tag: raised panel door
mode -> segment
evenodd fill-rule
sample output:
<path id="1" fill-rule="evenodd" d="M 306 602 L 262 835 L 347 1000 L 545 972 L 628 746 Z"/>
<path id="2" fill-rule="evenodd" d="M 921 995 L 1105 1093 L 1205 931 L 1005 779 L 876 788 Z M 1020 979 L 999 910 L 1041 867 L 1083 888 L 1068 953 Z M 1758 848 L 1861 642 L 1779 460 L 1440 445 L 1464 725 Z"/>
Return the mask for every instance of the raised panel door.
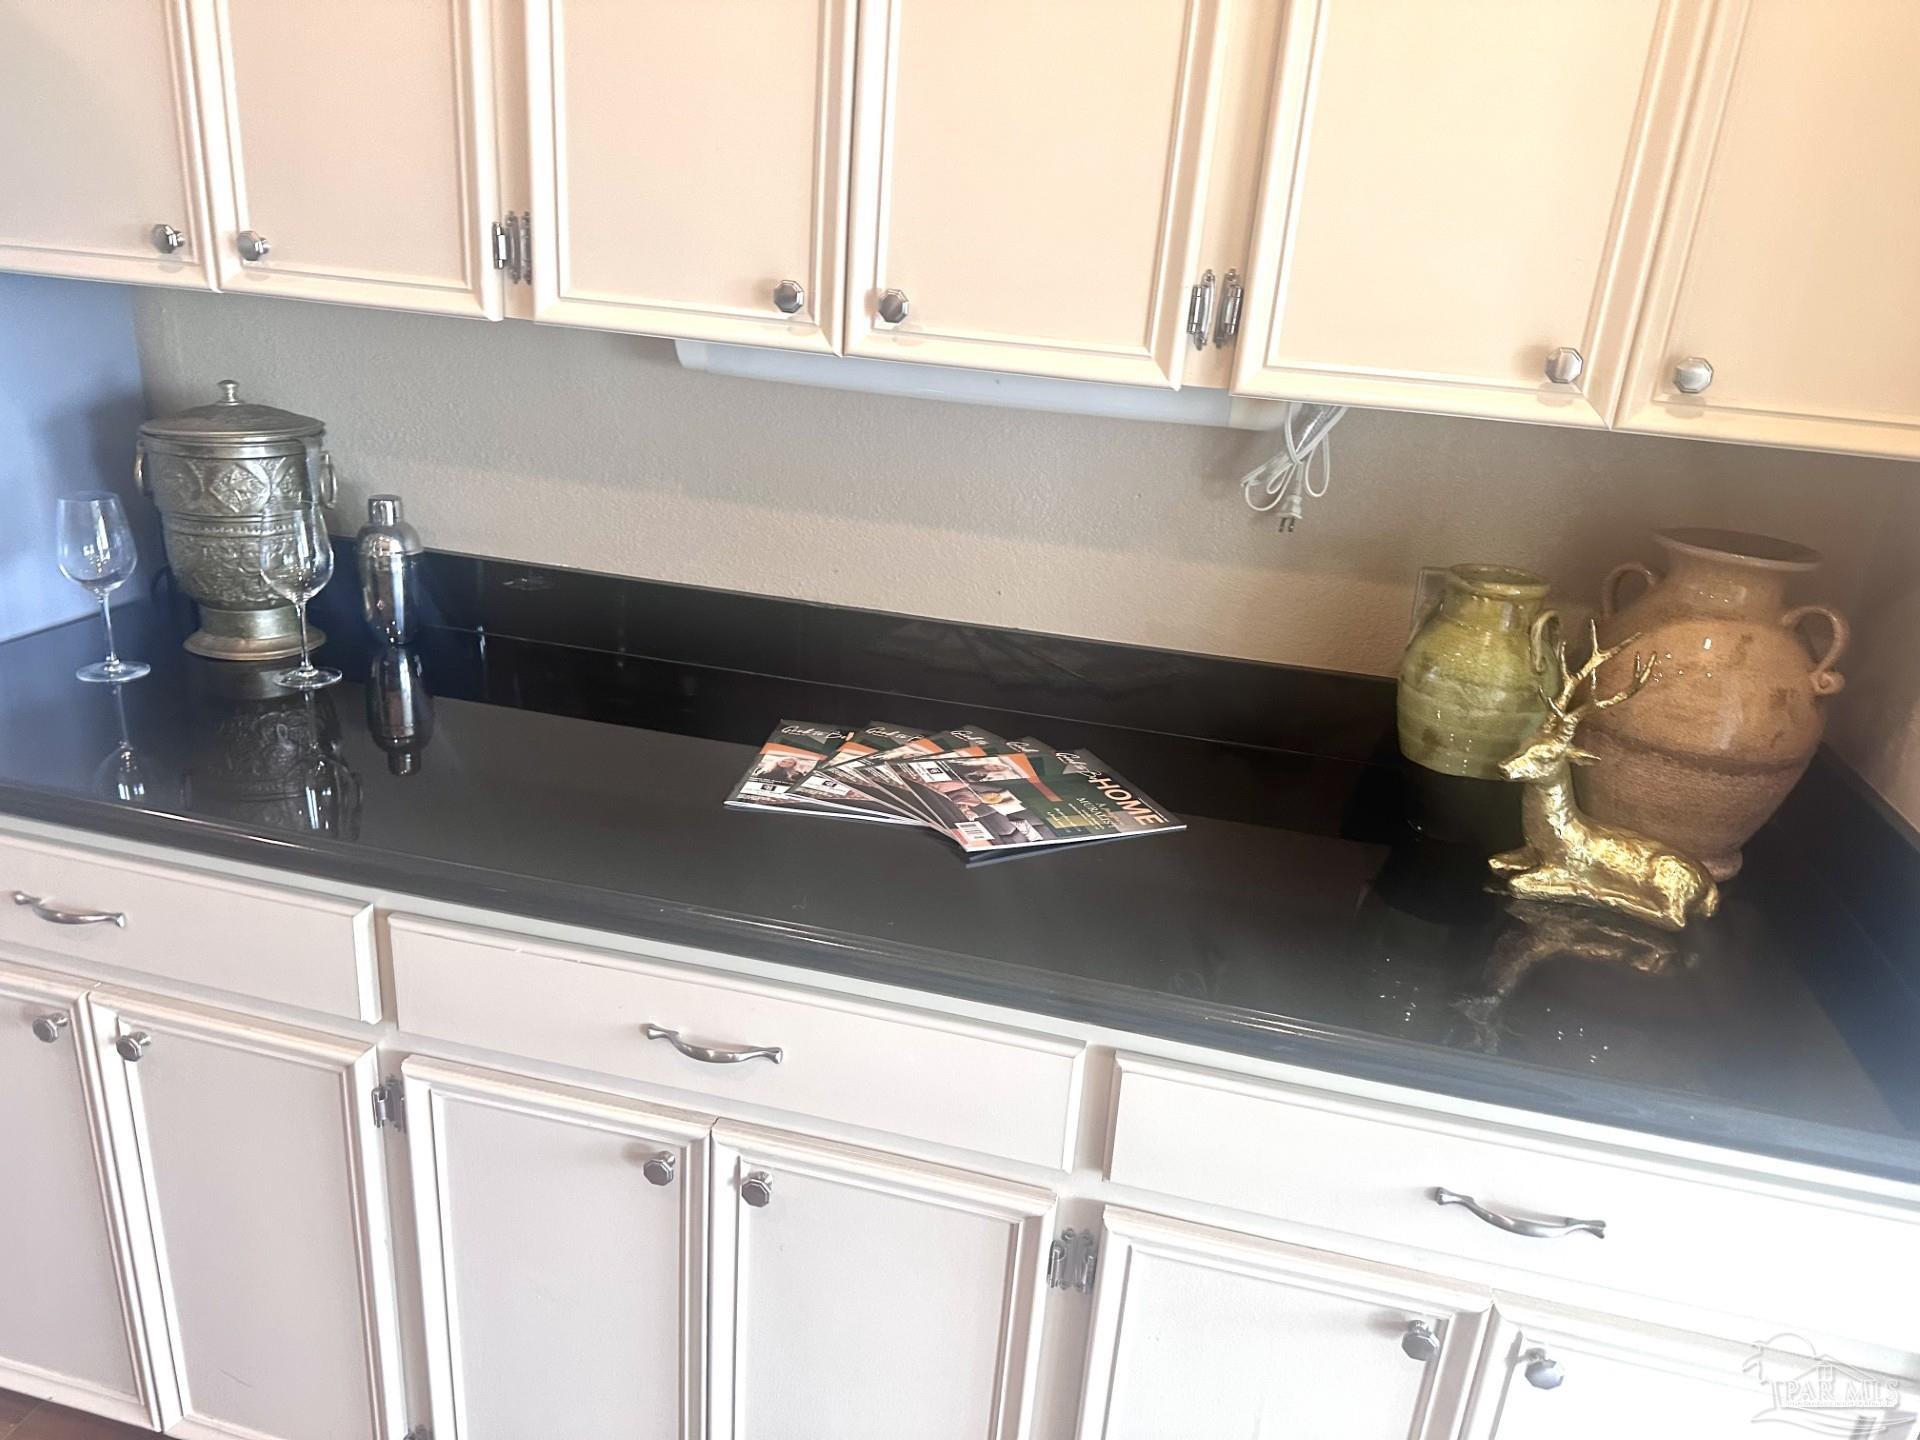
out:
<path id="1" fill-rule="evenodd" d="M 201 91 L 207 98 L 208 163 L 220 284 L 227 289 L 385 307 L 498 318 L 502 285 L 491 261 L 490 226 L 497 218 L 489 12 L 482 0 L 329 0 L 323 5 L 277 0 L 192 0 Z"/>
<path id="2" fill-rule="evenodd" d="M 1920 9 L 1904 0 L 1857 0 L 1838 11 L 1810 6 L 1730 0 L 1722 9 L 1707 74 L 1688 126 L 1686 146 L 1634 352 L 1633 374 L 1616 422 L 1623 428 L 1714 439 L 1920 457 L 1920 116 Z"/>
<path id="3" fill-rule="evenodd" d="M 1035 1319 L 1044 1291 L 1045 1226 L 1053 1196 L 1034 1187 L 752 1127 L 722 1124 L 715 1131 L 712 1240 L 711 1435 L 717 1440 L 896 1440 L 1015 1440 L 1026 1433 L 1039 1331 Z"/>
<path id="4" fill-rule="evenodd" d="M 143 1377 L 144 1333 L 128 1300 L 130 1276 L 124 1265 L 125 1239 L 115 1207 L 109 1158 L 94 1121 L 93 1085 L 78 986 L 0 965 L 0 1239 L 0 1388 L 26 1391 L 137 1423 L 152 1424 Z"/>
<path id="5" fill-rule="evenodd" d="M 1183 326 L 1189 286 L 1199 281 L 1197 254 L 1209 135 L 1218 0 L 980 0 L 957 6 L 938 0 L 873 0 L 862 5 L 847 315 L 847 353 L 1068 378 L 1178 386 L 1187 348 Z"/>
<path id="6" fill-rule="evenodd" d="M 1296 0 L 1282 26 L 1262 195 L 1233 389 L 1250 395 L 1597 426 L 1606 423 L 1624 371 L 1627 343 L 1706 8 L 1686 0 Z"/>
<path id="7" fill-rule="evenodd" d="M 701 1435 L 708 1120 L 515 1077 L 417 1059 L 405 1064 L 436 1435 L 452 1440 L 519 1440 L 538 1435 L 592 1436 L 612 1440 L 694 1440 Z"/>
<path id="8" fill-rule="evenodd" d="M 1485 1301 L 1433 1280 L 1136 1212 L 1108 1210 L 1079 1440 L 1276 1440 L 1296 1436 L 1448 1437 L 1478 1345 Z"/>
<path id="9" fill-rule="evenodd" d="M 159 1387 L 169 1433 L 188 1437 L 265 1436 L 280 1440 L 398 1440 L 403 1430 L 382 1153 L 370 1121 L 376 1057 L 359 1042 L 122 991 L 98 990 L 89 998 L 124 1182 L 149 1218 L 154 1265 L 145 1303 L 163 1316 L 171 1352 L 170 1372 Z"/>
<path id="10" fill-rule="evenodd" d="M 184 0 L 64 0 L 58 4 L 0 5 L 0 143 L 0 269 L 117 281 L 207 288 L 211 285 L 200 164 L 200 144 Z"/>
<path id="11" fill-rule="evenodd" d="M 830 352 L 839 349 L 853 54 L 853 0 L 726 0 L 693 6 L 674 0 L 531 0 L 527 7 L 529 135 L 533 196 L 535 316 L 541 320 L 678 337 Z"/>
<path id="12" fill-rule="evenodd" d="M 1758 1330 L 1750 1340 L 1736 1341 L 1643 1327 L 1602 1317 L 1502 1305 L 1497 1312 L 1463 1430 L 1463 1440 L 1614 1440 L 1633 1435 L 1685 1436 L 1690 1440 L 1749 1440 L 1757 1433 L 1877 1436 L 1907 1440 L 1920 1422 L 1920 1392 L 1912 1380 L 1880 1374 L 1817 1351 L 1801 1337 Z"/>

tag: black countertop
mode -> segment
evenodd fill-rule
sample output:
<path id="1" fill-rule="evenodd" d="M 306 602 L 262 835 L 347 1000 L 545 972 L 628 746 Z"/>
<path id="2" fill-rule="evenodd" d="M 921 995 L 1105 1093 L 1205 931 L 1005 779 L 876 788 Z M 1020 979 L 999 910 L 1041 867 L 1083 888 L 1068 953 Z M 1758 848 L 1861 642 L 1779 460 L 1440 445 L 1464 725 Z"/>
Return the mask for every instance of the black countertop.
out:
<path id="1" fill-rule="evenodd" d="M 0 644 L 0 812 L 505 912 L 723 950 L 1535 1111 L 1920 1180 L 1920 1088 L 1915 1083 L 1913 979 L 1806 863 L 1806 845 L 1780 822 L 1758 839 L 1718 918 L 1678 939 L 1581 910 L 1518 907 L 1487 890 L 1480 850 L 1421 839 L 1407 824 L 1410 772 L 1391 754 L 1391 687 L 1381 682 L 433 557 L 439 590 L 460 591 L 414 649 L 415 676 L 432 692 L 433 731 L 410 765 L 384 755 L 369 722 L 373 655 L 337 584 L 326 616 L 347 682 L 310 698 L 275 689 L 258 670 L 185 655 L 179 604 L 145 600 L 117 610 L 122 653 L 152 661 L 152 676 L 121 688 L 79 684 L 72 671 L 99 651 L 97 619 Z M 760 739 L 780 718 L 941 726 L 967 722 L 1093 752 L 1190 823 L 1184 833 L 970 865 L 932 833 L 721 808 Z M 1825 763 L 1806 785 L 1845 784 Z"/>

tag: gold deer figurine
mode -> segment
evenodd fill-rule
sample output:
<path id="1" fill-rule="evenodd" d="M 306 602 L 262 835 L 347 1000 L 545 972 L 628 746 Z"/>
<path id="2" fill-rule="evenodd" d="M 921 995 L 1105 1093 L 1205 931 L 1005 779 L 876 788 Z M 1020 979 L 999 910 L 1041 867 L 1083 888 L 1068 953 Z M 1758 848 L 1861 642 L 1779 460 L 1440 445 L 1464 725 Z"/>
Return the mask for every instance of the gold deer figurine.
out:
<path id="1" fill-rule="evenodd" d="M 1516 895 L 1581 901 L 1617 910 L 1670 930 L 1682 930 L 1692 916 L 1712 917 L 1719 905 L 1719 890 L 1704 866 L 1653 839 L 1592 821 L 1578 811 L 1570 765 L 1590 763 L 1596 758 L 1574 744 L 1577 727 L 1586 715 L 1623 703 L 1639 692 L 1654 675 L 1654 659 L 1635 656 L 1632 680 L 1623 692 L 1601 699 L 1596 676 L 1601 667 L 1636 642 L 1637 635 L 1603 651 L 1594 626 L 1592 654 L 1577 673 L 1568 675 L 1564 640 L 1557 646 L 1559 694 L 1540 686 L 1549 711 L 1524 748 L 1500 764 L 1502 776 L 1528 785 L 1523 798 L 1524 847 L 1492 856 L 1488 863 Z M 1589 684 L 1589 699 L 1576 704 L 1581 685 Z"/>

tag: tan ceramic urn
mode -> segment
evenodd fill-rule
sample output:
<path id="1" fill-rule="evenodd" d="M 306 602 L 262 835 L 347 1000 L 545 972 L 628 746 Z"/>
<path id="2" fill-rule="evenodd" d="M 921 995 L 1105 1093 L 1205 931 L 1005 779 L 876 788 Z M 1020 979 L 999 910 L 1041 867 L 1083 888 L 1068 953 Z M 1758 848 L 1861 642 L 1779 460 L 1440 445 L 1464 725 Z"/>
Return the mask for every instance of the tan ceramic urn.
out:
<path id="1" fill-rule="evenodd" d="M 1581 805 L 1594 818 L 1639 831 L 1689 853 L 1723 881 L 1739 871 L 1742 846 L 1777 808 L 1808 767 L 1823 734 L 1825 700 L 1845 685 L 1834 666 L 1847 646 L 1848 626 L 1836 611 L 1821 605 L 1786 606 L 1787 582 L 1818 567 L 1820 556 L 1806 547 L 1761 536 L 1706 529 L 1677 529 L 1654 536 L 1668 559 L 1664 575 L 1636 562 L 1616 567 L 1603 584 L 1599 637 L 1606 645 L 1639 635 L 1632 651 L 1657 657 L 1654 678 L 1632 702 L 1596 714 L 1581 728 L 1581 744 L 1598 758 L 1577 771 Z M 1597 677 L 1602 692 L 1618 691 L 1630 678 L 1633 652 L 1615 658 Z M 1623 609 L 1616 604 L 1621 581 L 1643 575 L 1650 587 Z M 1824 649 L 1811 649 L 1801 627 L 1812 618 L 1825 621 Z"/>

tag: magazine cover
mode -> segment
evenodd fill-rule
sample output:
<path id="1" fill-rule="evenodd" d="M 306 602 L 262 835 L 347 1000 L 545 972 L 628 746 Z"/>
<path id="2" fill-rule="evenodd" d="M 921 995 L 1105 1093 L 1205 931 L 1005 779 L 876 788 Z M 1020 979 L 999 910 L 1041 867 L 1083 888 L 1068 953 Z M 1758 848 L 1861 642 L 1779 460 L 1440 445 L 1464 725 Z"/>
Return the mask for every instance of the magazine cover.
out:
<path id="1" fill-rule="evenodd" d="M 903 760 L 896 767 L 918 798 L 939 817 L 940 827 L 969 853 L 1028 848 L 1184 830 L 1184 823 L 1151 801 L 1088 752 L 1040 753 L 1008 748 L 1006 753 L 971 757 L 955 756 Z"/>
<path id="2" fill-rule="evenodd" d="M 850 818 L 863 818 L 879 823 L 917 825 L 926 823 L 916 810 L 893 798 L 885 786 L 870 778 L 863 780 L 856 773 L 845 768 L 852 762 L 925 738 L 918 729 L 881 722 L 871 722 L 847 737 L 827 760 L 801 780 L 797 793 L 806 799 L 843 810 Z"/>
<path id="3" fill-rule="evenodd" d="M 917 728 L 897 725 L 884 722 L 871 722 L 849 736 L 826 762 L 829 769 L 885 751 L 893 750 L 925 738 L 927 733 Z"/>
<path id="4" fill-rule="evenodd" d="M 783 808 L 808 807 L 810 803 L 796 794 L 801 781 L 838 749 L 850 732 L 843 727 L 807 722 L 782 721 L 765 743 L 725 805 L 736 808 Z"/>
<path id="5" fill-rule="evenodd" d="M 979 727 L 967 726 L 930 735 L 918 735 L 895 748 L 850 761 L 836 770 L 835 780 L 867 791 L 896 811 L 934 829 L 944 829 L 935 812 L 927 807 L 895 769 L 893 762 L 910 757 L 944 755 L 980 755 L 1005 744 L 998 736 Z"/>

